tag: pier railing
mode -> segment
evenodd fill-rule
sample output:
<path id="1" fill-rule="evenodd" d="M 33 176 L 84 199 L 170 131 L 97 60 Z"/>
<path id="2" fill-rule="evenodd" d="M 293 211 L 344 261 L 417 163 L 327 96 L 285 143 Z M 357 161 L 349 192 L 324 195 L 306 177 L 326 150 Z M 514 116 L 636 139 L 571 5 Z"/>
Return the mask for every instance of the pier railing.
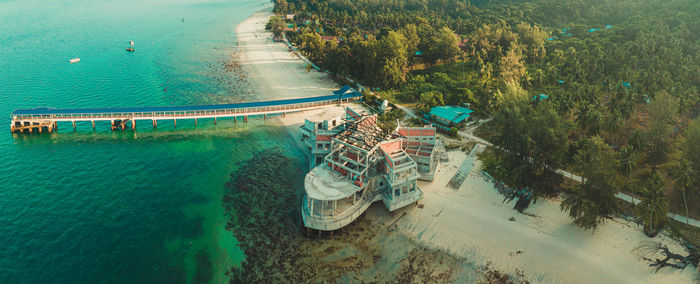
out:
<path id="1" fill-rule="evenodd" d="M 77 113 L 55 114 L 21 114 L 13 115 L 13 120 L 54 120 L 58 121 L 103 120 L 121 119 L 125 118 L 140 119 L 146 119 L 159 118 L 163 119 L 182 118 L 229 117 L 236 116 L 269 114 L 295 111 L 303 109 L 319 107 L 336 104 L 340 102 L 336 101 L 330 101 L 310 103 L 303 103 L 286 106 L 264 107 L 256 107 L 231 109 L 196 111 L 173 111 L 151 112 L 124 112 L 102 113 Z M 347 100 L 342 101 L 347 103 Z"/>
<path id="2" fill-rule="evenodd" d="M 45 127 L 50 133 L 59 121 L 72 121 L 75 129 L 75 121 L 92 121 L 94 126 L 94 121 L 111 121 L 114 129 L 116 120 L 120 122 L 122 130 L 126 121 L 130 121 L 134 129 L 136 120 L 152 120 L 155 128 L 157 120 L 195 119 L 206 118 L 241 117 L 246 121 L 249 116 L 266 116 L 270 114 L 276 114 L 314 109 L 333 104 L 345 103 L 360 99 L 358 95 L 331 95 L 316 97 L 279 100 L 230 104 L 191 106 L 157 107 L 115 108 L 69 109 L 40 108 L 15 110 L 12 115 L 11 132 L 31 132 L 36 129 L 40 132 Z"/>

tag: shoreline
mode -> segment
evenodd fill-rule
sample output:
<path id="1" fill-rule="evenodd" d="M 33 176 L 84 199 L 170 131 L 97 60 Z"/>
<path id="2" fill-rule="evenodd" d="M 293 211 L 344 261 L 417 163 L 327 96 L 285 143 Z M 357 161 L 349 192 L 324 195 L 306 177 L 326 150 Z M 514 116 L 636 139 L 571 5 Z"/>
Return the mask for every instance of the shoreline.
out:
<path id="1" fill-rule="evenodd" d="M 680 252 L 682 248 L 666 234 L 648 239 L 635 224 L 618 218 L 607 221 L 594 233 L 573 226 L 568 216 L 559 210 L 559 201 L 542 199 L 527 210 L 532 216 L 517 213 L 510 204 L 504 203 L 491 182 L 484 180 L 479 171 L 481 163 L 476 159 L 474 167 L 460 188 L 454 191 L 445 185 L 466 157 L 466 153 L 449 151 L 450 161 L 439 165 L 434 182 L 420 182 L 419 186 L 426 194 L 420 202 L 425 208 L 412 206 L 398 210 L 391 214 L 383 207 L 372 205 L 362 218 L 349 226 L 350 233 L 366 242 L 340 237 L 336 240 L 306 238 L 306 246 L 318 246 L 312 252 L 327 262 L 322 262 L 324 267 L 351 257 L 362 258 L 363 254 L 357 246 L 366 246 L 364 257 L 378 257 L 371 268 L 363 266 L 353 271 L 346 271 L 337 278 L 343 281 L 363 280 L 383 280 L 398 279 L 405 273 L 403 263 L 416 261 L 429 266 L 438 265 L 430 260 L 440 259 L 441 278 L 435 278 L 433 274 L 422 274 L 423 279 L 469 282 L 482 280 L 489 277 L 490 272 L 505 273 L 516 279 L 540 283 L 605 283 L 609 282 L 626 283 L 654 282 L 673 283 L 693 282 L 698 275 L 690 268 L 679 270 L 667 268 L 656 272 L 632 250 L 644 243 L 661 241 L 674 251 Z M 261 10 L 236 27 L 241 61 L 259 99 L 276 99 L 327 94 L 338 87 L 322 72 L 305 72 L 303 60 L 293 57 L 284 44 L 273 42 L 268 32 L 264 31 L 264 24 L 272 13 Z M 299 125 L 308 117 L 331 118 L 343 112 L 343 107 L 328 107 L 317 110 L 287 114 L 285 119 L 275 119 L 275 123 L 286 128 L 297 144 L 301 148 Z M 405 212 L 406 216 L 396 223 L 398 229 L 392 233 L 383 228 Z M 417 254 L 431 257 L 422 260 L 410 259 Z"/>
<path id="2" fill-rule="evenodd" d="M 273 41 L 271 33 L 265 30 L 265 24 L 273 14 L 270 6 L 269 10 L 264 9 L 255 13 L 236 27 L 237 53 L 240 57 L 239 62 L 244 69 L 257 100 L 266 100 L 308 97 L 326 95 L 337 89 L 337 84 L 328 78 L 326 73 L 305 71 L 303 61 L 288 51 L 285 45 Z"/>

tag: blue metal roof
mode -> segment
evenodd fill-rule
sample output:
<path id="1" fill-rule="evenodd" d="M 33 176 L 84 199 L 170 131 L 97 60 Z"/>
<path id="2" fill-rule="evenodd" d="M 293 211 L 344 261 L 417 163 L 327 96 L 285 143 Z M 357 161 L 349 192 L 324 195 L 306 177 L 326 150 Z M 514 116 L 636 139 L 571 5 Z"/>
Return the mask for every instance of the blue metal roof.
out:
<path id="1" fill-rule="evenodd" d="M 342 86 L 340 89 L 332 92 L 336 95 L 354 94 L 352 95 L 356 96 L 361 96 L 361 93 L 360 93 L 351 87 L 347 85 Z"/>
<path id="2" fill-rule="evenodd" d="M 333 91 L 334 94 L 339 95 L 347 92 L 352 89 L 350 86 L 346 85 L 343 85 L 339 90 Z"/>
<path id="3" fill-rule="evenodd" d="M 548 95 L 544 94 L 539 94 L 534 96 L 530 99 L 533 100 L 541 100 L 539 101 L 546 99 L 550 98 L 549 97 Z"/>
<path id="4" fill-rule="evenodd" d="M 12 112 L 12 115 L 48 115 L 71 114 L 85 114 L 108 113 L 126 113 L 149 112 L 163 112 L 186 111 L 220 110 L 225 109 L 234 109 L 285 105 L 326 101 L 330 100 L 345 99 L 360 97 L 361 94 L 354 92 L 323 96 L 302 98 L 264 101 L 227 104 L 207 105 L 181 106 L 145 107 L 133 107 L 111 108 L 68 108 L 64 109 L 48 108 L 43 107 L 30 109 L 18 109 Z"/>
<path id="5" fill-rule="evenodd" d="M 439 106 L 431 108 L 430 115 L 438 117 L 443 119 L 448 120 L 454 123 L 459 123 L 467 119 L 473 111 L 467 108 L 456 106 Z"/>

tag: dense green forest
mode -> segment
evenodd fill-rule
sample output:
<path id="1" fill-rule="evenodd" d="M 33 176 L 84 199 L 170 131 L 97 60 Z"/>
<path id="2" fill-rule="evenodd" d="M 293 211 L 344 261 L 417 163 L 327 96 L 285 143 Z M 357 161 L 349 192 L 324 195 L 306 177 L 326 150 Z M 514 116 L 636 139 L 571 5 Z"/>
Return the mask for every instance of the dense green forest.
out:
<path id="1" fill-rule="evenodd" d="M 524 0 L 520 1 L 418 0 L 274 0 L 277 14 L 296 13 L 293 21 L 270 20 L 270 28 L 278 34 L 287 28 L 287 36 L 308 57 L 338 78 L 350 77 L 393 101 L 424 109 L 440 104 L 470 103 L 476 111 L 494 119 L 480 128 L 479 134 L 504 150 L 491 151 L 484 157 L 486 169 L 510 187 L 527 190 L 527 203 L 519 202 L 520 210 L 539 197 L 567 193 L 561 207 L 582 227 L 593 228 L 606 217 L 620 211 L 613 195 L 620 190 L 635 195 L 644 200 L 636 212 L 651 235 L 665 224 L 664 212 L 669 209 L 696 217 L 700 216 L 700 206 L 695 205 L 700 196 L 700 121 L 698 117 L 700 97 L 700 2 L 695 0 Z M 581 184 L 564 186 L 560 176 L 552 173 L 554 166 L 571 170 L 587 179 Z M 530 99 L 537 94 L 547 94 L 547 99 Z"/>

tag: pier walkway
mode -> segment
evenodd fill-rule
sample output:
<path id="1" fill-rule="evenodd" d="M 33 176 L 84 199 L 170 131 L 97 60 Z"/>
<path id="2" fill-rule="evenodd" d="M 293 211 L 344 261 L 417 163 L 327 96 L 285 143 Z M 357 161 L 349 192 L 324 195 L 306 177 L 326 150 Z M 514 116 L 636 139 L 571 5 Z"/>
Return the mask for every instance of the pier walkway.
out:
<path id="1" fill-rule="evenodd" d="M 94 130 L 96 121 L 110 121 L 112 130 L 125 129 L 129 123 L 131 128 L 135 130 L 137 120 L 151 120 L 154 128 L 157 127 L 157 120 L 172 120 L 176 128 L 178 119 L 193 119 L 196 125 L 199 118 L 212 118 L 216 124 L 216 118 L 233 117 L 235 122 L 237 118 L 242 118 L 246 122 L 250 116 L 261 116 L 265 118 L 272 114 L 282 114 L 319 108 L 324 106 L 350 102 L 360 99 L 361 94 L 357 92 L 347 92 L 343 93 L 337 92 L 332 95 L 291 99 L 213 105 L 181 106 L 147 107 L 109 108 L 83 108 L 65 109 L 47 108 L 17 109 L 11 115 L 11 132 L 27 133 L 36 132 L 51 132 L 57 129 L 57 122 L 72 122 L 74 131 L 78 121 L 90 121 Z"/>

